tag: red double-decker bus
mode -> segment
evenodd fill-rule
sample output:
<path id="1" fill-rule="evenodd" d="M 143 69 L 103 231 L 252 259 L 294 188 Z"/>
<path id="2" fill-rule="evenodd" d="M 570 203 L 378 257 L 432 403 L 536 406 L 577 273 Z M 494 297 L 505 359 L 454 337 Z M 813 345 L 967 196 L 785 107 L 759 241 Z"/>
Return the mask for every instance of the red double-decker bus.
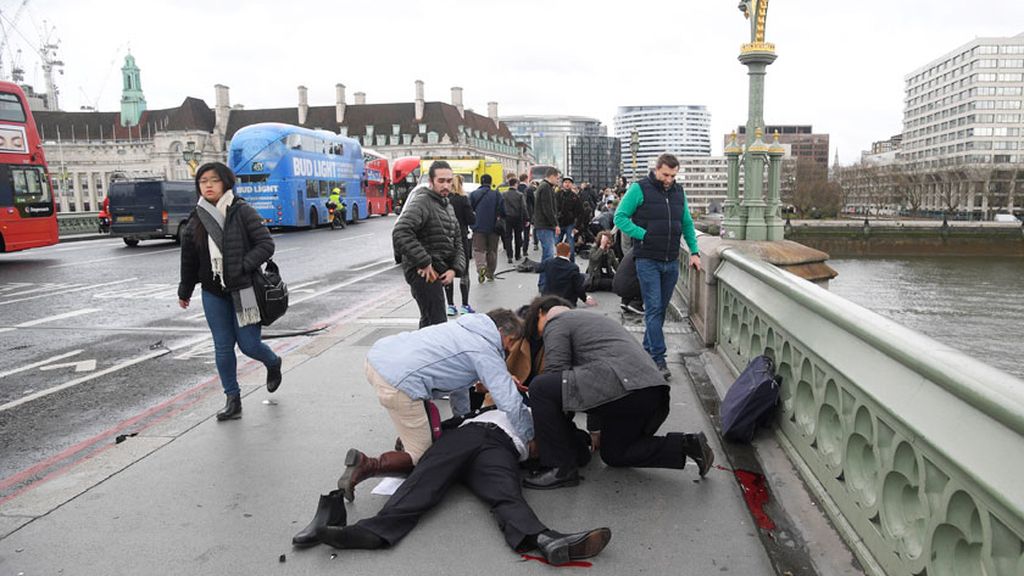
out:
<path id="1" fill-rule="evenodd" d="M 0 82 L 0 252 L 8 252 L 56 244 L 58 240 L 58 226 L 54 196 L 42 147 L 35 123 L 22 89 L 14 83 Z"/>
<path id="2" fill-rule="evenodd" d="M 403 205 L 407 200 L 410 192 L 418 185 L 420 178 L 420 157 L 416 156 L 414 157 L 403 157 L 395 159 L 392 165 L 392 202 L 394 213 L 399 214 Z"/>
<path id="3" fill-rule="evenodd" d="M 374 150 L 364 149 L 363 152 L 365 165 L 364 178 L 364 193 L 366 198 L 368 215 L 388 215 L 391 211 L 391 197 L 390 193 L 391 177 L 388 159 Z"/>

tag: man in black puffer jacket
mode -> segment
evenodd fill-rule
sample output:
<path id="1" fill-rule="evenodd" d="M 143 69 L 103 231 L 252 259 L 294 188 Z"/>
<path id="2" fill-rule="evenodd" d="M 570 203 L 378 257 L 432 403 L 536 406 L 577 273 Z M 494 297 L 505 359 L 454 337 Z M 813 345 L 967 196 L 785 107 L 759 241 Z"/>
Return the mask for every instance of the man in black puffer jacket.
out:
<path id="1" fill-rule="evenodd" d="M 454 178 L 450 165 L 444 161 L 435 161 L 429 169 L 430 187 L 420 188 L 407 202 L 393 230 L 393 242 L 396 250 L 401 256 L 405 276 L 420 310 L 420 327 L 447 322 L 443 286 L 450 284 L 456 275 L 465 274 L 466 264 L 459 225 L 448 198 Z"/>

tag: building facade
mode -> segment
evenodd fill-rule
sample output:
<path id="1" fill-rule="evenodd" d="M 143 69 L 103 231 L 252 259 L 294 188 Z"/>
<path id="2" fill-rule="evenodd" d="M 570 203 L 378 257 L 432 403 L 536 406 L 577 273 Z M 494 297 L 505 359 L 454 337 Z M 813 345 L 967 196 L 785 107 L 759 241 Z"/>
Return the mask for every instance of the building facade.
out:
<path id="1" fill-rule="evenodd" d="M 771 142 L 776 131 L 779 135 L 779 142 L 788 148 L 788 153 L 795 161 L 806 160 L 811 160 L 823 170 L 827 172 L 829 168 L 829 151 L 830 141 L 828 134 L 814 133 L 813 125 L 765 125 L 764 138 L 765 142 Z M 737 143 L 743 146 L 746 142 L 746 126 L 739 125 L 736 131 Z M 723 140 L 726 146 L 731 141 L 732 135 L 727 133 Z"/>
<path id="2" fill-rule="evenodd" d="M 446 157 L 487 156 L 499 160 L 508 172 L 524 172 L 532 162 L 527 145 L 518 143 L 497 115 L 497 103 L 488 103 L 488 117 L 463 108 L 461 87 L 452 88 L 452 103 L 424 101 L 422 82 L 417 81 L 414 101 L 405 103 L 367 104 L 364 92 L 355 94 L 355 104 L 346 104 L 344 85 L 336 85 L 336 102 L 330 106 L 308 106 L 306 87 L 299 87 L 296 107 L 248 110 L 241 106 L 231 106 L 228 86 L 215 86 L 215 105 L 212 109 L 201 99 L 187 97 L 179 107 L 148 111 L 141 88 L 141 75 L 133 57 L 127 56 L 123 70 L 122 112 L 83 112 L 37 111 L 33 112 L 53 178 L 59 211 L 68 212 L 98 211 L 112 179 L 125 178 L 190 179 L 200 162 L 225 161 L 232 134 L 247 125 L 264 122 L 279 122 L 334 132 L 358 139 L 364 148 L 371 148 L 392 159 L 402 156 Z"/>
<path id="3" fill-rule="evenodd" d="M 540 115 L 506 116 L 501 119 L 516 140 L 529 146 L 536 164 L 554 165 L 578 182 L 588 181 L 598 187 L 613 186 L 619 173 L 620 151 L 620 139 L 607 136 L 607 129 L 597 119 L 573 116 Z"/>
<path id="4" fill-rule="evenodd" d="M 996 212 L 1019 212 L 1024 192 L 1024 43 L 1024 33 L 1016 36 L 977 38 L 928 63 L 905 76 L 904 121 L 901 149 L 898 155 L 906 170 L 914 195 L 922 198 L 922 209 L 927 212 L 959 213 L 987 220 Z"/>
<path id="5" fill-rule="evenodd" d="M 680 156 L 711 156 L 710 130 L 711 114 L 704 105 L 680 105 L 676 106 L 620 106 L 614 120 L 615 136 L 619 138 L 621 145 L 620 161 L 622 174 L 633 179 L 645 176 L 660 154 L 667 152 Z M 637 138 L 635 155 L 632 147 L 634 132 Z"/>

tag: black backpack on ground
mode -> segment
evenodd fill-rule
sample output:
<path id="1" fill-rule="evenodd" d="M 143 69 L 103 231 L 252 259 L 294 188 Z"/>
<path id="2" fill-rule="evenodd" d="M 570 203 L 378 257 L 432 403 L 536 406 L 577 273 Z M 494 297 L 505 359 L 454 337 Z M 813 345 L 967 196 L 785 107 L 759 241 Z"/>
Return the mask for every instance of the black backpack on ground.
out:
<path id="1" fill-rule="evenodd" d="M 731 441 L 745 443 L 750 443 L 757 428 L 770 423 L 778 403 L 781 377 L 775 375 L 774 362 L 767 356 L 763 355 L 752 359 L 728 391 L 720 406 L 720 414 L 723 438 Z"/>

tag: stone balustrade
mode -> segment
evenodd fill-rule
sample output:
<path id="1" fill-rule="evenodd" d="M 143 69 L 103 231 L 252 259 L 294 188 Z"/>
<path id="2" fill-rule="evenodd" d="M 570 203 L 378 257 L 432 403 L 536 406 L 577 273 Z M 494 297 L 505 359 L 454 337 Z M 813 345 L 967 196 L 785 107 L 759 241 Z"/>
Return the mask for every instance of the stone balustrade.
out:
<path id="1" fill-rule="evenodd" d="M 678 289 L 689 296 L 690 315 L 699 331 L 737 373 L 751 358 L 764 352 L 773 358 L 782 377 L 781 405 L 776 422 L 776 436 L 869 573 L 893 575 L 1023 575 L 1024 566 L 1024 382 L 835 295 L 732 246 L 710 243 L 702 238 L 705 272 L 698 274 L 685 269 Z M 705 255 L 705 245 L 716 247 Z"/>
<path id="2" fill-rule="evenodd" d="M 99 228 L 98 212 L 72 212 L 68 213 L 58 213 L 59 235 L 77 234 L 86 233 L 97 233 Z"/>

